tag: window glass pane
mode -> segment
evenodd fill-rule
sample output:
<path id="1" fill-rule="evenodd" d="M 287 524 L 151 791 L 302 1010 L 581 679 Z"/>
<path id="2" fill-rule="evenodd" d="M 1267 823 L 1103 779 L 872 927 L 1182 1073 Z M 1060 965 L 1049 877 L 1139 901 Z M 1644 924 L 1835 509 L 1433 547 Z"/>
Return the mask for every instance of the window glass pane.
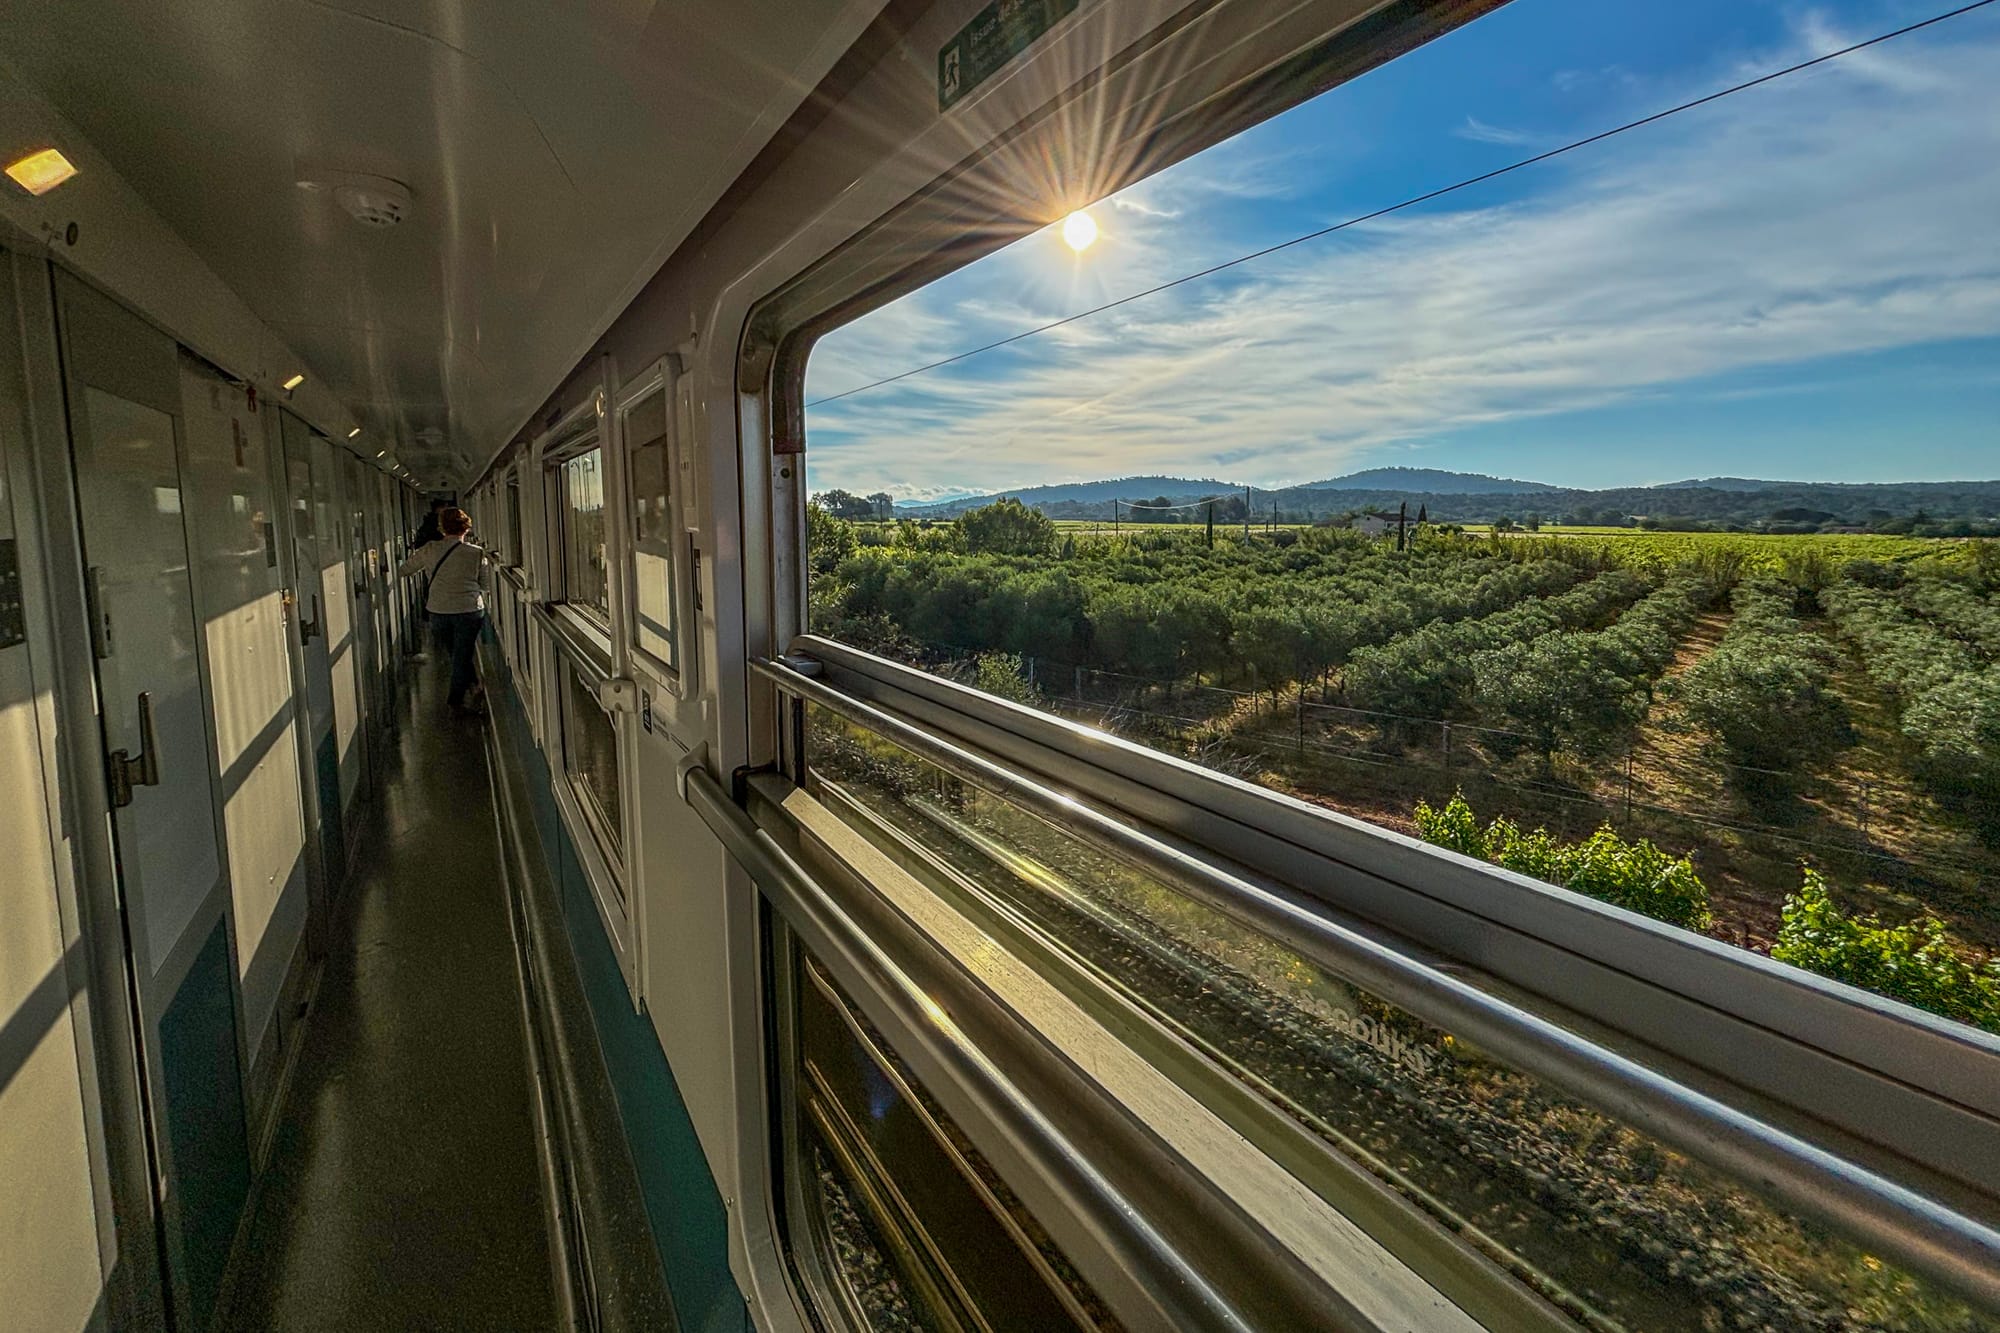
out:
<path id="1" fill-rule="evenodd" d="M 609 621 L 609 601 L 601 449 L 592 449 L 560 464 L 559 479 L 564 559 L 564 599 L 574 606 L 595 611 L 599 618 Z"/>
<path id="2" fill-rule="evenodd" d="M 1837 1328 L 1976 1329 L 1981 1317 L 1954 1297 L 1765 1202 L 1752 1190 L 1377 996 L 1350 980 L 1260 935 L 1161 881 L 823 711 L 808 731 L 816 794 L 857 829 L 994 933 L 1052 941 L 1087 977 L 1126 996 L 1290 1116 L 1353 1166 L 1372 1175 L 1506 1269 L 1516 1280 L 1588 1327 L 1666 1330 L 1713 1328 Z M 1294 1165 L 1301 1179 L 1341 1207 L 1340 1176 Z M 1199 1071 L 1189 1089 L 1203 1097 Z"/>
<path id="3" fill-rule="evenodd" d="M 2000 400 L 2000 306 L 1962 265 L 1990 265 L 2000 204 L 2000 6 L 1971 11 L 1851 54 L 1833 54 L 1900 23 L 1878 0 L 1830 0 L 1811 14 L 1717 0 L 1518 0 L 1091 206 L 1095 226 L 1049 227 L 819 338 L 806 374 L 811 628 L 1355 817 L 1430 839 L 1686 929 L 1999 1033 L 2000 702 L 2000 481 L 1990 480 Z M 1780 76 L 1723 99 L 1634 123 L 1765 72 Z"/>
<path id="4" fill-rule="evenodd" d="M 639 648 L 671 667 L 678 667 L 675 603 L 673 586 L 676 536 L 671 516 L 671 480 L 667 449 L 666 394 L 664 388 L 645 395 L 626 415 L 626 437 L 630 444 L 635 540 L 634 581 L 636 604 L 635 642 Z"/>
<path id="5" fill-rule="evenodd" d="M 563 747 L 566 774 L 603 825 L 608 837 L 606 851 L 615 862 L 620 857 L 621 823 L 616 735 L 613 723 L 580 675 L 573 669 L 564 670 L 568 690 L 565 697 Z"/>
<path id="6" fill-rule="evenodd" d="M 637 598 L 636 641 L 639 647 L 672 668 L 679 668 L 672 583 L 672 561 L 665 555 L 651 550 L 641 549 L 634 552 L 635 586 Z"/>
<path id="7" fill-rule="evenodd" d="M 804 1160 L 794 1166 L 807 1176 L 794 1196 L 817 1210 L 833 1275 L 872 1328 L 1114 1329 L 1121 1327 L 1020 1202 L 890 1046 L 816 962 L 802 957 L 792 977 L 798 1013 L 794 1081 Z"/>
<path id="8" fill-rule="evenodd" d="M 668 512 L 670 481 L 667 465 L 666 396 L 663 388 L 648 394 L 627 411 L 625 427 L 632 463 L 634 534 L 637 539 L 665 541 L 670 539 Z"/>

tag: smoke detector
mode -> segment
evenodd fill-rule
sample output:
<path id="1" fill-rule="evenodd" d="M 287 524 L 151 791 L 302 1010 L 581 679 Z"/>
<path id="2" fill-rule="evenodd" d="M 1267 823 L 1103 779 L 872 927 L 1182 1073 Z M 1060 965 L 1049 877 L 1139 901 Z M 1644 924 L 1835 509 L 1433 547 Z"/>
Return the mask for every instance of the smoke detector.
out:
<path id="1" fill-rule="evenodd" d="M 376 229 L 390 228 L 402 222 L 412 207 L 411 191 L 401 182 L 380 176 L 340 171 L 322 170 L 304 174 L 296 181 L 299 188 L 316 193 L 330 193 L 342 209 L 362 225 Z"/>

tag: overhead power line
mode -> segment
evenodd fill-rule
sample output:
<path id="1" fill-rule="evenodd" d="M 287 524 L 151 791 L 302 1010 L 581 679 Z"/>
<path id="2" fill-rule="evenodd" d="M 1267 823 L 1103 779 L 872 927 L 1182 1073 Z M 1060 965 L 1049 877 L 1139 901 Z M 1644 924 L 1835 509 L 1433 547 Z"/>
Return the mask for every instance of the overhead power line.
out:
<path id="1" fill-rule="evenodd" d="M 1996 0 L 1975 0 L 1965 5 L 1776 70 L 1451 184 L 1289 239 L 968 350 L 834 394 L 809 401 L 807 407 L 817 407 L 890 385 L 1017 343 L 1171 289 L 1507 175 L 1748 90 L 1962 16 L 1993 4 Z"/>

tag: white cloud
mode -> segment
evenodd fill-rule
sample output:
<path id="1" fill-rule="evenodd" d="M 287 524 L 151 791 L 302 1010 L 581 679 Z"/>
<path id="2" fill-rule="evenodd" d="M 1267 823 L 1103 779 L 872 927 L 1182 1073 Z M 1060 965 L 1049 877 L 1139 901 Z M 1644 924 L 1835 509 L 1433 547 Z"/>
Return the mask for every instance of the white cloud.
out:
<path id="1" fill-rule="evenodd" d="M 1537 193 L 1499 204 L 1467 196 L 1320 240 L 950 368 L 814 410 L 814 485 L 995 488 L 1079 476 L 1218 472 L 1266 483 L 1326 476 L 1361 456 L 1461 427 L 1634 401 L 1719 373 L 2000 333 L 2000 80 L 2000 43 L 1946 36 L 1843 60 L 1584 151 L 1517 184 Z M 1032 279 L 1048 262 L 1031 240 L 831 336 L 813 364 L 814 391 L 850 386 L 1095 303 L 1086 290 Z M 1195 227 L 1207 158 L 1147 183 L 1148 213 L 1132 209 L 1090 279 L 1118 295 L 1215 261 L 1221 240 Z M 1812 30 L 1800 40 L 1820 51 L 1842 39 Z M 1223 164 L 1232 189 L 1244 178 L 1239 164 Z M 1190 212 L 1172 226 L 1149 210 Z"/>
<path id="2" fill-rule="evenodd" d="M 1464 124 L 1452 132 L 1458 137 L 1473 141 L 1506 146 L 1528 146 L 1539 142 L 1538 136 L 1528 132 L 1489 124 L 1469 115 Z"/>

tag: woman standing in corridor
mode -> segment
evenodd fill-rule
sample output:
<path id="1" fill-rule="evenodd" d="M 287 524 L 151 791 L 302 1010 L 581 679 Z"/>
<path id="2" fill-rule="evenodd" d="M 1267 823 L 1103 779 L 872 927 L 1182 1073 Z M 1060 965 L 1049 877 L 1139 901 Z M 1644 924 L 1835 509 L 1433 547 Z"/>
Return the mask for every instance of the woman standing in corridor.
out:
<path id="1" fill-rule="evenodd" d="M 446 507 L 437 514 L 440 538 L 416 548 L 399 567 L 399 575 L 422 574 L 426 584 L 425 607 L 441 643 L 449 649 L 451 667 L 448 706 L 456 713 L 472 715 L 482 713 L 476 666 L 477 643 L 484 619 L 483 565 L 489 552 L 470 540 L 471 520 L 462 508 Z"/>

